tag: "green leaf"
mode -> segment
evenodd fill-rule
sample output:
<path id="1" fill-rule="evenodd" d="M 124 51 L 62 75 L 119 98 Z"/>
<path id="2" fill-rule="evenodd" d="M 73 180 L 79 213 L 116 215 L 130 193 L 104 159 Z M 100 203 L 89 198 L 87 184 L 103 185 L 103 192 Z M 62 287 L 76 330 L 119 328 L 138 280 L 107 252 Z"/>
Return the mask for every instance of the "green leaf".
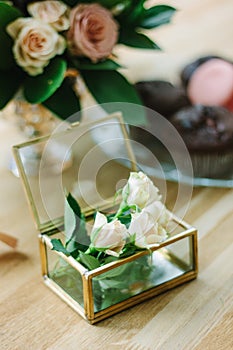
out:
<path id="1" fill-rule="evenodd" d="M 79 258 L 79 262 L 86 266 L 89 270 L 92 270 L 97 268 L 100 267 L 100 263 L 99 263 L 98 259 L 90 255 L 88 255 L 80 251 Z"/>
<path id="2" fill-rule="evenodd" d="M 14 66 L 16 66 L 12 51 L 13 41 L 11 37 L 7 34 L 6 29 L 7 25 L 12 22 L 18 18 L 22 16 L 21 12 L 16 8 L 5 3 L 1 2 L 0 3 L 0 51 L 1 55 L 0 62 L 0 68 L 1 70 L 5 70 L 10 68 Z"/>
<path id="3" fill-rule="evenodd" d="M 123 273 L 128 267 L 128 265 L 126 264 L 122 264 L 124 265 L 121 265 L 117 267 L 113 268 L 110 270 L 98 276 L 98 280 L 105 280 L 107 278 L 114 278 L 123 274 Z"/>
<path id="4" fill-rule="evenodd" d="M 69 196 L 65 199 L 64 218 L 64 227 L 65 229 L 66 241 L 68 241 L 71 239 L 76 228 L 76 216 L 74 212 L 69 203 L 68 198 L 71 195 L 67 195 Z"/>
<path id="5" fill-rule="evenodd" d="M 131 221 L 131 214 L 127 214 L 129 215 L 122 215 L 118 217 L 119 221 L 123 224 L 128 228 Z"/>
<path id="6" fill-rule="evenodd" d="M 85 251 L 88 247 L 90 243 L 90 237 L 87 235 L 85 218 L 81 211 L 81 209 L 78 203 L 74 197 L 69 193 L 66 199 L 65 223 L 65 230 L 67 238 L 66 241 L 66 247 L 71 253 L 78 249 Z M 68 232 L 66 232 L 66 227 L 68 228 Z"/>
<path id="7" fill-rule="evenodd" d="M 137 32 L 132 29 L 130 31 L 130 28 L 127 32 L 127 30 L 122 30 L 120 33 L 120 35 L 119 42 L 125 45 L 137 48 L 146 49 L 153 49 L 160 50 L 159 46 L 150 39 L 145 35 Z"/>
<path id="8" fill-rule="evenodd" d="M 81 218 L 81 213 L 82 215 L 81 209 L 78 203 L 75 198 L 70 194 L 72 193 L 69 193 L 66 199 L 67 203 L 70 207 L 74 213 L 78 218 Z M 77 227 L 78 228 L 79 224 Z"/>
<path id="9" fill-rule="evenodd" d="M 100 104 L 104 104 L 102 107 L 109 113 L 117 112 L 115 111 L 120 109 L 123 114 L 124 120 L 128 123 L 132 123 L 136 125 L 146 124 L 146 117 L 144 112 L 141 107 L 139 112 L 138 105 L 143 105 L 135 89 L 119 72 L 115 71 L 83 71 L 82 75 L 87 86 L 90 91 L 96 100 Z M 119 104 L 115 103 L 119 102 Z"/>
<path id="10" fill-rule="evenodd" d="M 19 88 L 22 83 L 24 77 L 23 72 L 17 69 L 12 69 L 8 71 L 0 71 L 0 110 L 5 107 L 5 106 L 13 97 Z"/>
<path id="11" fill-rule="evenodd" d="M 70 254 L 68 250 L 64 247 L 60 239 L 52 239 L 51 242 L 53 246 L 52 250 L 57 250 L 55 251 L 61 252 L 67 256 L 71 255 Z"/>
<path id="12" fill-rule="evenodd" d="M 127 26 L 125 27 L 127 31 L 129 29 L 126 27 L 136 27 L 138 23 L 143 16 L 144 10 L 145 12 L 144 6 L 145 0 L 133 0 L 132 3 L 131 7 L 129 10 L 129 14 L 128 12 L 124 19 L 124 23 L 121 24 L 124 26 L 127 24 Z"/>
<path id="13" fill-rule="evenodd" d="M 130 28 L 134 28 L 140 19 L 143 15 L 144 9 L 144 4 L 146 0 L 125 0 L 123 3 L 122 11 L 117 15 L 116 16 L 117 20 L 119 21 L 121 29 L 123 27 L 127 30 Z M 121 1 L 121 5 L 122 7 L 122 3 Z"/>
<path id="14" fill-rule="evenodd" d="M 63 80 L 62 84 L 49 99 L 45 100 L 43 103 L 46 107 L 54 113 L 60 118 L 65 120 L 66 119 L 75 113 L 81 117 L 81 113 L 77 114 L 81 109 L 80 102 L 78 97 L 75 93 L 73 88 L 73 84 L 71 80 L 68 77 Z"/>
<path id="15" fill-rule="evenodd" d="M 144 17 L 139 24 L 139 26 L 146 29 L 150 29 L 169 23 L 176 10 L 176 9 L 170 6 L 164 5 L 158 5 L 147 9 L 144 13 Z"/>
<path id="16" fill-rule="evenodd" d="M 90 60 L 87 58 L 80 58 L 78 59 L 72 59 L 72 62 L 77 69 L 80 70 L 115 70 L 121 67 L 119 64 L 114 61 L 110 59 L 107 59 L 101 62 L 94 63 Z"/>
<path id="17" fill-rule="evenodd" d="M 33 77 L 29 77 L 25 80 L 24 93 L 26 100 L 30 103 L 41 103 L 48 99 L 61 85 L 64 79 L 66 69 L 67 65 L 65 61 L 61 58 L 56 57 L 56 58 L 52 60 L 48 66 L 47 66 L 42 74 Z"/>

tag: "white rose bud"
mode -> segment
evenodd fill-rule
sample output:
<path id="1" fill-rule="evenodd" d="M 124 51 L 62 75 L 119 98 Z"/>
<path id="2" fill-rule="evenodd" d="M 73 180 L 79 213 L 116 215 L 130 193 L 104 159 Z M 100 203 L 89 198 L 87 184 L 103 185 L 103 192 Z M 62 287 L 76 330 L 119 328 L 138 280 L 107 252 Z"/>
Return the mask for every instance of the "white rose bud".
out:
<path id="1" fill-rule="evenodd" d="M 153 244 L 158 243 L 164 241 L 167 237 L 167 233 L 165 229 L 155 219 L 150 211 L 147 211 L 147 208 L 145 208 L 139 213 L 132 214 L 132 219 L 128 231 L 130 235 L 135 235 L 135 243 L 137 247 L 145 248 Z"/>
<path id="2" fill-rule="evenodd" d="M 30 15 L 46 23 L 51 25 L 52 27 L 58 31 L 63 31 L 68 29 L 70 24 L 67 12 L 68 8 L 65 4 L 59 1 L 37 1 L 39 2 L 30 3 L 27 8 L 28 11 Z"/>
<path id="3" fill-rule="evenodd" d="M 123 200 L 129 205 L 136 205 L 141 209 L 153 202 L 161 199 L 158 188 L 154 185 L 152 181 L 142 172 L 131 172 L 127 183 L 124 187 L 122 192 Z"/>
<path id="4" fill-rule="evenodd" d="M 127 230 L 125 226 L 120 221 L 116 219 L 111 222 L 107 223 L 107 218 L 101 213 L 97 212 L 93 228 L 91 234 L 91 238 L 92 246 L 97 249 L 104 250 L 106 254 L 114 256 L 119 256 L 124 246 L 127 235 Z"/>
<path id="5" fill-rule="evenodd" d="M 48 65 L 51 58 L 64 52 L 66 46 L 65 39 L 60 35 L 49 25 L 38 20 L 30 18 L 19 18 L 7 26 L 7 33 L 15 40 L 13 48 L 13 52 L 17 63 L 20 66 L 30 75 L 34 76 L 43 72 L 44 67 Z"/>

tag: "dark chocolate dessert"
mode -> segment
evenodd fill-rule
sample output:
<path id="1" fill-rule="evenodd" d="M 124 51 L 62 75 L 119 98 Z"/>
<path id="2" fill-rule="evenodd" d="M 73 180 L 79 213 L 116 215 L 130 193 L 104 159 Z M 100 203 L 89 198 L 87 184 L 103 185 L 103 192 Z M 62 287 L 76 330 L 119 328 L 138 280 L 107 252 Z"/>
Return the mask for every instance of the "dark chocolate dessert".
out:
<path id="1" fill-rule="evenodd" d="M 170 118 L 170 122 L 174 125 L 181 135 L 185 143 L 190 151 L 198 151 L 203 152 L 208 151 L 229 150 L 229 148 L 233 149 L 233 114 L 224 108 L 222 107 L 213 107 L 198 105 L 182 109 Z"/>
<path id="2" fill-rule="evenodd" d="M 222 107 L 211 107 L 198 105 L 182 109 L 171 117 L 170 121 L 177 129 L 184 141 L 190 153 L 194 171 L 194 175 L 198 177 L 212 177 L 212 178 L 225 175 L 229 172 L 233 173 L 233 113 Z"/>
<path id="3" fill-rule="evenodd" d="M 186 106 L 190 106 L 190 103 L 183 88 L 174 86 L 170 82 L 164 81 L 156 80 L 154 81 L 144 81 L 138 82 L 135 86 L 145 106 L 159 113 L 163 116 L 168 117 L 176 112 L 180 109 Z"/>
<path id="4" fill-rule="evenodd" d="M 135 86 L 145 106 L 167 118 L 177 130 L 183 139 L 190 154 L 193 167 L 194 175 L 197 178 L 227 179 L 233 176 L 233 69 L 232 62 L 216 55 L 209 55 L 198 58 L 183 68 L 181 75 L 182 87 L 178 86 L 173 86 L 170 82 L 158 80 L 152 81 L 144 81 L 138 82 Z M 171 162 L 171 158 L 166 149 L 166 145 L 161 144 L 154 136 L 150 134 L 150 130 L 156 127 L 157 119 L 156 114 L 148 113 L 148 120 L 147 131 L 135 128 L 131 130 L 131 135 L 133 139 L 144 145 L 154 153 L 160 162 L 169 165 Z M 181 158 L 183 163 L 183 169 L 185 169 L 188 162 L 176 145 L 176 140 L 174 140 L 174 150 Z M 162 130 L 165 134 L 168 130 Z"/>

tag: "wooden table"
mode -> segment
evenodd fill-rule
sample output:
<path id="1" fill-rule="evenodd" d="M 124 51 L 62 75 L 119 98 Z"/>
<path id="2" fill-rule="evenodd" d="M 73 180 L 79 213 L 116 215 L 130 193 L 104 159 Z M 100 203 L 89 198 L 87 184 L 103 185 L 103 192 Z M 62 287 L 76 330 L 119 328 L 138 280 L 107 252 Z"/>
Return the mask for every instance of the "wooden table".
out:
<path id="1" fill-rule="evenodd" d="M 185 219 L 199 229 L 199 274 L 198 279 L 152 299 L 121 313 L 94 326 L 88 324 L 48 289 L 44 286 L 40 273 L 40 266 L 37 236 L 20 181 L 7 170 L 7 164 L 10 157 L 11 145 L 19 142 L 21 138 L 13 124 L 1 118 L 0 123 L 0 143 L 1 147 L 0 170 L 0 231 L 10 233 L 19 238 L 19 245 L 15 251 L 0 243 L 0 348 L 12 350 L 39 349 L 54 350 L 63 349 L 86 350 L 90 349 L 167 350 L 224 350 L 233 348 L 233 271 L 232 267 L 233 247 L 232 231 L 233 223 L 233 190 L 221 188 L 194 188 L 192 199 Z M 135 61 L 131 60 L 133 52 L 127 53 L 126 57 L 132 66 L 127 73 L 129 77 L 135 80 L 150 76 L 144 65 L 147 58 L 152 73 L 150 77 L 164 77 L 176 80 L 177 71 L 187 59 L 209 51 L 222 53 L 233 60 L 232 40 L 233 34 L 233 0 L 180 0 L 166 2 L 176 5 L 180 10 L 176 16 L 173 25 L 159 29 L 152 34 L 158 38 L 158 43 L 166 49 L 166 53 L 140 53 Z M 170 207 L 176 198 L 177 184 L 168 183 L 167 205 Z"/>

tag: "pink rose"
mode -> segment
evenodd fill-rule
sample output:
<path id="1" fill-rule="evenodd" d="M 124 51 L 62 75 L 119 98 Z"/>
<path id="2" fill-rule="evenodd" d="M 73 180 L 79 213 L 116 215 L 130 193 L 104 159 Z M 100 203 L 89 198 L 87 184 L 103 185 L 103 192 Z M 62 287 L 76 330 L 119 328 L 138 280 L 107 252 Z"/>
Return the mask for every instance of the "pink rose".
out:
<path id="1" fill-rule="evenodd" d="M 70 28 L 67 34 L 67 37 L 71 51 L 74 55 L 85 56 L 90 58 L 94 62 L 96 62 L 107 57 L 111 54 L 112 50 L 118 39 L 118 25 L 108 10 L 97 4 L 89 4 L 91 5 L 80 4 L 71 10 L 70 17 Z"/>

